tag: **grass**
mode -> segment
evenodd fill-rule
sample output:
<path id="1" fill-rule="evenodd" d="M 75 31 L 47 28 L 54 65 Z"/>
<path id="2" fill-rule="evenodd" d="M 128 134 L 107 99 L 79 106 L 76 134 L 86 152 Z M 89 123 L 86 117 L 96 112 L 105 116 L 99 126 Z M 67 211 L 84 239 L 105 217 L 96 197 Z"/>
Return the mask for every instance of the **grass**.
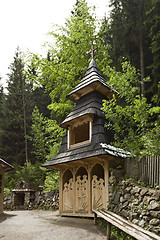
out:
<path id="1" fill-rule="evenodd" d="M 111 239 L 114 240 L 134 240 L 134 238 L 129 235 L 128 234 L 124 232 L 112 225 L 111 228 Z M 106 221 L 102 219 L 98 219 L 97 222 L 97 224 L 100 230 L 104 233 L 106 232 L 107 227 L 107 223 Z"/>

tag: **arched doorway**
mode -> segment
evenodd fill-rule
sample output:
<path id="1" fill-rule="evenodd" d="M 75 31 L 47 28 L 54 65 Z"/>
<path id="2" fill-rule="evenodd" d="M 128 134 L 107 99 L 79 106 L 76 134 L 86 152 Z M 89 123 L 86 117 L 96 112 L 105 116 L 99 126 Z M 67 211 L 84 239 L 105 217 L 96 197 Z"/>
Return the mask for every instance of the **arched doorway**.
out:
<path id="1" fill-rule="evenodd" d="M 75 185 L 75 192 L 76 196 L 75 200 L 76 200 L 75 204 L 75 208 L 76 212 L 88 212 L 88 207 L 89 209 L 88 202 L 88 175 L 87 171 L 84 167 L 80 167 L 77 171 L 76 173 L 75 180 L 76 180 Z"/>
<path id="2" fill-rule="evenodd" d="M 69 169 L 65 171 L 63 177 L 63 203 L 62 207 L 63 211 L 72 212 L 73 210 L 73 175 L 72 173 Z"/>
<path id="3" fill-rule="evenodd" d="M 91 175 L 91 191 L 92 199 L 91 203 L 92 209 L 102 209 L 105 205 L 105 188 L 104 173 L 104 169 L 102 165 L 98 164 L 97 164 L 92 168 Z"/>

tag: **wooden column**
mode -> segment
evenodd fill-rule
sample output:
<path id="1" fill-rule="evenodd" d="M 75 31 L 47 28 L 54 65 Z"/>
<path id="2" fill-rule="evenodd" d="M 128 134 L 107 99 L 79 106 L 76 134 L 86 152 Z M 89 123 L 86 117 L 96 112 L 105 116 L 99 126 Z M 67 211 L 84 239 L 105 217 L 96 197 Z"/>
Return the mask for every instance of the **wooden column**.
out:
<path id="1" fill-rule="evenodd" d="M 3 204 L 4 190 L 4 173 L 3 169 L 0 169 L 1 179 L 0 183 L 1 185 L 0 199 L 0 212 L 3 212 Z"/>
<path id="2" fill-rule="evenodd" d="M 108 189 L 109 185 L 108 180 L 109 182 L 109 173 L 108 164 L 109 166 L 108 161 L 104 161 L 104 174 L 105 188 L 105 199 L 104 197 L 105 200 L 104 207 L 106 210 L 108 206 L 109 196 L 109 190 Z"/>
<path id="3" fill-rule="evenodd" d="M 92 198 L 91 193 L 92 195 L 91 190 L 92 186 L 91 185 L 91 166 L 88 166 L 88 213 L 91 213 L 92 209 L 92 205 L 91 196 Z"/>
<path id="4" fill-rule="evenodd" d="M 62 210 L 63 202 L 63 172 L 64 171 L 60 170 L 60 174 L 59 189 L 59 214 L 61 214 L 61 213 L 63 209 Z"/>
<path id="5" fill-rule="evenodd" d="M 73 173 L 72 171 L 73 177 L 73 213 L 77 212 L 76 211 L 76 175 L 75 177 L 76 173 L 76 168 L 73 168 Z"/>

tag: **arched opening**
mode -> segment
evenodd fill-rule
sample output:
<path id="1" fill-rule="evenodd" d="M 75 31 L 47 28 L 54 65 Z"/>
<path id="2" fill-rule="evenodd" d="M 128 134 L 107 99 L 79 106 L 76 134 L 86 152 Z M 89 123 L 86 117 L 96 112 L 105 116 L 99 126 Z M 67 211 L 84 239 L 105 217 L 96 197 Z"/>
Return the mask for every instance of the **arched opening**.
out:
<path id="1" fill-rule="evenodd" d="M 104 181 L 104 169 L 102 165 L 98 164 L 94 165 L 91 172 L 91 176 L 95 175 L 99 178 L 98 179 L 102 178 Z"/>
<path id="2" fill-rule="evenodd" d="M 82 179 L 84 175 L 88 176 L 87 170 L 83 167 L 81 167 L 77 170 L 76 175 L 76 179 L 78 175 L 79 177 L 80 175 L 81 179 Z"/>
<path id="3" fill-rule="evenodd" d="M 104 169 L 102 165 L 98 164 L 97 164 L 93 166 L 91 173 L 91 203 L 92 209 L 98 210 L 96 209 L 102 209 L 105 205 L 105 190 L 104 173 Z"/>
<path id="4" fill-rule="evenodd" d="M 68 212 L 72 212 L 73 210 L 73 176 L 72 172 L 68 169 L 69 170 L 66 170 L 63 176 L 63 211 Z"/>
<path id="5" fill-rule="evenodd" d="M 73 176 L 72 172 L 68 169 L 69 170 L 66 170 L 63 176 L 63 188 L 64 186 L 65 183 L 69 183 L 69 180 L 73 178 Z"/>

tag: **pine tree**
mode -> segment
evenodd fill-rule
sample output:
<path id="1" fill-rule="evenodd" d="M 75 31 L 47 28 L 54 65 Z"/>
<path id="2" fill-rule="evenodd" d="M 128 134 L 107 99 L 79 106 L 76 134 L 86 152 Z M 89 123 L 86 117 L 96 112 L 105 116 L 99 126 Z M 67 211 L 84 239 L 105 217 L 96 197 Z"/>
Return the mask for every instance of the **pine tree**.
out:
<path id="1" fill-rule="evenodd" d="M 28 94 L 27 89 L 25 85 L 25 81 L 24 66 L 22 59 L 21 54 L 18 48 L 15 54 L 13 63 L 10 66 L 10 72 L 8 75 L 8 88 L 7 86 L 8 93 L 6 96 L 5 109 L 3 113 L 3 118 L 5 118 L 5 122 L 3 125 L 2 143 L 0 147 L 1 155 L 5 159 L 10 163 L 17 163 L 22 165 L 28 162 L 28 156 L 27 133 L 27 129 L 28 107 L 26 102 L 27 97 L 26 94 Z"/>
<path id="2" fill-rule="evenodd" d="M 155 99 L 156 104 L 159 104 L 160 100 L 160 58 L 160 23 L 160 0 L 150 0 L 151 4 L 151 8 L 150 9 L 147 13 L 147 19 L 146 21 L 150 28 L 149 36 L 151 40 L 151 46 L 150 46 L 153 56 L 153 61 L 151 65 L 153 78 L 153 83 L 151 87 L 152 87 L 152 92 L 156 94 Z"/>
<path id="3" fill-rule="evenodd" d="M 145 24 L 146 20 L 146 13 L 150 8 L 150 2 L 143 0 L 120 0 L 114 1 L 116 0 L 111 0 L 111 4 L 112 8 L 110 18 L 110 26 L 109 30 L 110 34 L 110 41 L 111 47 L 110 54 L 113 61 L 113 65 L 115 66 L 117 70 L 121 70 L 121 63 L 124 57 L 131 62 L 133 66 L 140 70 L 141 74 L 141 91 L 142 95 L 145 95 L 147 90 L 147 85 L 145 88 L 144 78 L 151 74 L 148 67 L 151 63 L 152 59 L 151 52 L 149 48 L 150 44 L 150 41 L 148 36 L 149 32 L 149 28 L 147 24 Z"/>

